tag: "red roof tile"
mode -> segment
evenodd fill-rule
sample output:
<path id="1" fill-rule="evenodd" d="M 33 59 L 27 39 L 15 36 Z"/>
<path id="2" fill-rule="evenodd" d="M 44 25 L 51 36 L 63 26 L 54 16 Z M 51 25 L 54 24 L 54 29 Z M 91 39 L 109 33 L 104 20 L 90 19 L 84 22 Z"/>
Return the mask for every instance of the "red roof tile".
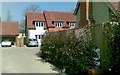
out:
<path id="1" fill-rule="evenodd" d="M 119 14 L 120 12 L 120 1 L 118 2 L 110 2 L 110 3 L 113 7 L 114 9 L 115 7 L 116 12 L 117 10 Z"/>
<path id="2" fill-rule="evenodd" d="M 72 12 L 51 12 L 45 11 L 44 13 L 47 23 L 48 27 L 54 27 L 54 26 L 52 22 L 53 21 L 63 21 L 64 23 L 64 27 L 68 27 L 67 23 L 65 22 L 75 22 L 76 20 L 75 14 L 74 16 Z"/>
<path id="3" fill-rule="evenodd" d="M 110 2 L 113 7 L 117 10 L 118 10 L 118 2 Z"/>
<path id="4" fill-rule="evenodd" d="M 33 25 L 33 21 L 37 20 L 38 21 L 45 21 L 43 13 L 35 12 L 27 12 L 26 15 L 28 28 L 35 28 L 34 23 Z M 46 27 L 46 22 L 45 24 L 45 29 Z"/>
<path id="5" fill-rule="evenodd" d="M 2 32 L 1 30 L 0 35 L 11 35 L 16 36 L 14 35 L 19 35 L 19 26 L 18 22 L 0 22 L 0 29 L 2 29 Z"/>

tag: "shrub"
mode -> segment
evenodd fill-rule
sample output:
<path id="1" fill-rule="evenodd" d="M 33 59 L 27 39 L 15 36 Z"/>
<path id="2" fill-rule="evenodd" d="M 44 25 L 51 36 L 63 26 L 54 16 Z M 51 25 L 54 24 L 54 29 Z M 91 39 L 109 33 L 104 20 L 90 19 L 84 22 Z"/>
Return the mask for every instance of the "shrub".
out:
<path id="1" fill-rule="evenodd" d="M 66 35 L 66 31 L 64 31 L 62 32 L 52 33 L 47 35 L 44 39 L 44 42 L 42 44 L 41 50 L 40 54 L 39 54 L 41 58 L 42 58 L 46 61 L 51 63 L 57 67 L 62 70 L 63 69 L 65 69 L 65 73 L 75 75 L 73 74 L 87 73 L 87 72 L 90 68 L 94 68 L 96 67 L 95 63 L 95 59 L 93 59 L 97 57 L 97 53 L 96 55 L 95 50 L 96 47 L 92 44 L 90 39 L 91 39 L 90 37 L 86 37 L 86 39 L 83 37 L 76 38 L 76 36 L 74 32 L 70 33 L 67 33 Z"/>
<path id="2" fill-rule="evenodd" d="M 113 72 L 115 74 L 116 73 L 119 75 L 120 74 L 119 67 L 120 69 L 120 23 L 119 25 L 116 21 L 116 24 L 112 25 L 112 27 L 110 39 L 109 45 L 111 52 L 111 70 L 110 70 L 112 74 Z M 119 73 L 119 74 L 118 74 L 118 73 Z"/>

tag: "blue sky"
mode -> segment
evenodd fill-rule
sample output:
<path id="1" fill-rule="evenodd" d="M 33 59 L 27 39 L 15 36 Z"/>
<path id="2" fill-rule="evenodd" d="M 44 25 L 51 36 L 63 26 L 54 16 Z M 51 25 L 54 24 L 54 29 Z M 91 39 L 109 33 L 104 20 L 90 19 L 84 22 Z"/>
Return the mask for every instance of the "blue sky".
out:
<path id="1" fill-rule="evenodd" d="M 24 19 L 23 12 L 24 14 L 25 9 L 29 7 L 31 5 L 35 5 L 39 6 L 39 10 L 40 9 L 43 11 L 60 11 L 69 12 L 73 10 L 74 10 L 75 6 L 76 6 L 76 2 L 2 2 L 2 19 L 4 22 L 7 18 L 6 19 L 7 13 L 8 9 L 9 10 L 11 14 L 13 22 L 14 21 L 22 21 L 20 20 Z"/>

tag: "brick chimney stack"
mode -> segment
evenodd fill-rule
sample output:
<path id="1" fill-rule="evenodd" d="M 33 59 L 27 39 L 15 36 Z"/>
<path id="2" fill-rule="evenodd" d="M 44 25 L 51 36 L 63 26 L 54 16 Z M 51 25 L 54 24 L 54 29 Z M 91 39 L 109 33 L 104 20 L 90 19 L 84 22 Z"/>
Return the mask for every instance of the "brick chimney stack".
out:
<path id="1" fill-rule="evenodd" d="M 90 0 L 85 0 L 85 2 L 80 2 L 80 10 L 79 8 L 80 12 L 80 27 L 84 26 L 89 25 L 89 26 L 94 24 L 93 16 L 92 9 L 93 6 L 91 1 L 90 3 Z"/>
<path id="2" fill-rule="evenodd" d="M 80 2 L 80 10 L 79 8 L 80 14 L 80 27 L 84 26 L 88 24 L 86 17 L 86 2 Z"/>

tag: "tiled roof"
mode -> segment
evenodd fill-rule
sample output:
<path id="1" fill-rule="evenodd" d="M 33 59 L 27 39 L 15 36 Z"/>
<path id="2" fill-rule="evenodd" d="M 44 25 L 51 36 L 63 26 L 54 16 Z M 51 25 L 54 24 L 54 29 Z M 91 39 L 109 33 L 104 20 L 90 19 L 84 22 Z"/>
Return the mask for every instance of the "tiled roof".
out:
<path id="1" fill-rule="evenodd" d="M 19 26 L 18 22 L 0 22 L 0 29 L 3 29 L 0 31 L 0 35 L 13 35 L 14 36 L 19 34 Z"/>
<path id="2" fill-rule="evenodd" d="M 48 27 L 54 27 L 53 23 L 51 22 L 56 21 L 63 21 L 64 27 L 68 27 L 67 22 L 75 22 L 76 20 L 75 14 L 74 16 L 72 12 L 53 12 L 45 11 L 44 13 L 47 23 Z"/>
<path id="3" fill-rule="evenodd" d="M 119 2 L 115 1 L 117 2 L 112 2 L 109 0 L 108 0 L 114 9 L 119 13 L 120 13 L 120 0 Z"/>
<path id="4" fill-rule="evenodd" d="M 110 2 L 113 7 L 117 10 L 118 10 L 118 2 Z"/>
<path id="5" fill-rule="evenodd" d="M 27 24 L 28 28 L 35 28 L 34 23 L 33 25 L 33 21 L 37 21 L 35 20 L 40 21 L 45 21 L 43 13 L 35 12 L 27 12 L 26 15 L 27 20 Z M 45 24 L 45 29 L 46 27 L 46 22 Z"/>

